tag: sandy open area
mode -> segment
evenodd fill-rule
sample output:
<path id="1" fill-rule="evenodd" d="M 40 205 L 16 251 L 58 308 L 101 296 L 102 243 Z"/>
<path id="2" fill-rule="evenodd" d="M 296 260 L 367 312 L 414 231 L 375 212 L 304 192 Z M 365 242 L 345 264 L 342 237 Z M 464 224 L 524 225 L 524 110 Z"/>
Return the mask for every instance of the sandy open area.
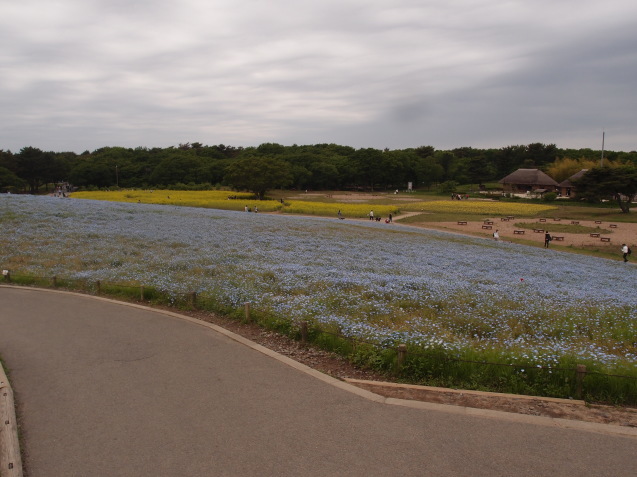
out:
<path id="1" fill-rule="evenodd" d="M 570 220 L 557 221 L 549 219 L 542 223 L 542 228 L 536 232 L 532 229 L 523 229 L 516 227 L 515 223 L 535 223 L 540 222 L 541 218 L 528 218 L 512 219 L 505 221 L 499 217 L 489 220 L 493 224 L 487 224 L 482 221 L 467 221 L 466 225 L 462 225 L 455 222 L 448 222 L 413 224 L 420 227 L 451 231 L 476 236 L 480 236 L 491 239 L 494 231 L 498 230 L 501 241 L 511 241 L 512 239 L 525 240 L 543 243 L 546 229 L 553 237 L 563 237 L 562 241 L 557 239 L 551 241 L 551 246 L 595 247 L 601 250 L 607 249 L 612 252 L 620 252 L 621 245 L 625 243 L 637 250 L 636 242 L 637 232 L 637 224 L 625 223 L 595 223 L 595 221 L 578 221 L 579 225 L 594 228 L 599 227 L 610 231 L 607 233 L 603 233 L 598 237 L 591 237 L 590 234 L 558 232 L 551 230 L 551 226 L 557 224 L 571 224 Z M 516 229 L 525 233 L 515 233 Z M 491 227 L 490 229 L 482 227 Z"/>
<path id="2" fill-rule="evenodd" d="M 476 221 L 467 221 L 466 225 L 461 225 L 456 222 L 425 222 L 408 224 L 417 227 L 447 231 L 492 239 L 493 231 L 498 230 L 501 241 L 528 241 L 544 243 L 545 230 L 558 238 L 551 242 L 550 247 L 563 246 L 594 248 L 612 253 L 616 253 L 621 257 L 620 250 L 621 246 L 624 242 L 637 251 L 637 224 L 605 222 L 597 223 L 593 221 L 579 220 L 578 225 L 609 230 L 598 237 L 592 237 L 587 233 L 578 233 L 556 232 L 551 226 L 556 224 L 565 225 L 570 225 L 572 221 L 566 219 L 556 220 L 549 218 L 515 218 L 503 221 L 501 217 L 494 217 L 489 220 L 494 224 L 485 224 L 482 220 Z M 418 201 L 418 198 L 412 198 L 403 194 L 395 197 L 392 192 L 365 193 L 348 193 L 340 192 L 333 194 L 322 192 L 300 192 L 294 198 L 301 201 L 305 197 L 324 197 L 339 201 L 352 203 L 367 202 L 389 198 L 407 201 Z M 518 223 L 537 223 L 542 222 L 542 228 L 536 232 L 532 229 L 522 229 L 514 225 Z M 402 218 L 419 214 L 415 212 L 407 212 L 394 217 L 394 221 L 399 222 Z M 524 233 L 515 233 L 515 230 L 524 230 Z"/>

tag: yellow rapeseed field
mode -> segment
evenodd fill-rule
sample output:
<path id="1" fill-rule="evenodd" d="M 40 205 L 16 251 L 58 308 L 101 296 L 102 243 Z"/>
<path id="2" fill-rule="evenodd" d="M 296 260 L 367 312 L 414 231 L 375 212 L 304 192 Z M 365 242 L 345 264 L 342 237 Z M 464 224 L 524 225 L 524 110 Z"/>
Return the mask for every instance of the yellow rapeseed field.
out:
<path id="1" fill-rule="evenodd" d="M 387 218 L 390 212 L 395 215 L 399 212 L 397 206 L 342 203 L 330 203 L 295 201 L 282 203 L 274 200 L 255 201 L 252 193 L 239 193 L 228 191 L 214 191 L 132 190 L 130 191 L 98 191 L 76 192 L 72 194 L 72 198 L 111 201 L 185 206 L 243 211 L 246 206 L 252 210 L 256 207 L 263 212 L 281 211 L 285 213 L 324 216 L 337 216 L 339 209 L 343 217 L 356 218 L 367 217 L 372 209 L 376 217 Z"/>
<path id="2" fill-rule="evenodd" d="M 165 190 L 132 190 L 130 191 L 98 191 L 76 192 L 72 194 L 73 198 L 111 201 L 118 202 L 128 202 L 171 205 L 232 210 L 243 210 L 247 206 L 253 209 L 256 204 L 262 212 L 279 210 L 282 206 L 281 202 L 271 201 L 254 201 L 252 193 L 240 193 L 229 191 L 187 191 Z"/>
<path id="3" fill-rule="evenodd" d="M 370 210 L 374 211 L 374 217 L 387 218 L 389 214 L 397 215 L 402 211 L 420 211 L 444 213 L 479 214 L 487 216 L 509 215 L 518 216 L 535 216 L 558 207 L 549 205 L 518 203 L 503 203 L 495 201 L 455 201 L 447 200 L 419 202 L 399 205 L 386 205 L 358 203 L 328 203 L 304 201 L 289 201 L 283 202 L 271 200 L 255 201 L 253 194 L 245 192 L 241 193 L 229 191 L 187 191 L 165 190 L 122 190 L 120 191 L 98 191 L 76 192 L 72 194 L 73 198 L 111 201 L 185 206 L 243 211 L 246 206 L 252 210 L 256 207 L 263 212 L 281 211 L 285 213 L 322 216 L 337 216 L 339 209 L 343 217 L 352 218 L 363 218 L 369 216 Z"/>
<path id="4" fill-rule="evenodd" d="M 406 205 L 400 208 L 405 211 L 420 211 L 446 213 L 480 214 L 490 216 L 535 216 L 551 210 L 558 209 L 554 206 L 538 204 L 516 203 L 492 201 L 476 201 L 464 200 L 460 201 L 444 200 L 442 201 L 416 202 Z"/>

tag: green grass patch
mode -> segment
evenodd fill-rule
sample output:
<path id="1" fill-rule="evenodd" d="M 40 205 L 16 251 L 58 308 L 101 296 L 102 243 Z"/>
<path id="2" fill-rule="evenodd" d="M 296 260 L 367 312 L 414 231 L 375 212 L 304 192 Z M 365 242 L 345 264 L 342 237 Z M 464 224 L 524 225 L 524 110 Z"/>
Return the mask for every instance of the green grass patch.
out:
<path id="1" fill-rule="evenodd" d="M 612 230 L 603 228 L 599 226 L 593 227 L 580 225 L 564 224 L 557 222 L 553 222 L 549 223 L 545 222 L 518 222 L 514 224 L 516 228 L 533 230 L 531 229 L 537 229 L 550 230 L 551 233 L 563 233 L 586 234 L 594 233 L 607 234 L 613 233 Z"/>

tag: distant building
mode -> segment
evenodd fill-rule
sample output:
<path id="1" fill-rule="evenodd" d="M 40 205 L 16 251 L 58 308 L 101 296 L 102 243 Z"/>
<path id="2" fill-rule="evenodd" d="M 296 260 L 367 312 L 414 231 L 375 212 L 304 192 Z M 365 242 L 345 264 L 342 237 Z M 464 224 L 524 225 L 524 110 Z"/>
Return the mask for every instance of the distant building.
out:
<path id="1" fill-rule="evenodd" d="M 525 193 L 537 195 L 541 195 L 547 192 L 559 192 L 559 187 L 558 183 L 546 174 L 538 169 L 520 169 L 508 175 L 498 182 L 502 184 L 504 192 L 515 193 Z"/>
<path id="2" fill-rule="evenodd" d="M 575 197 L 576 187 L 573 183 L 581 178 L 589 169 L 583 169 L 578 172 L 567 179 L 561 182 L 559 185 L 561 195 L 565 197 Z"/>

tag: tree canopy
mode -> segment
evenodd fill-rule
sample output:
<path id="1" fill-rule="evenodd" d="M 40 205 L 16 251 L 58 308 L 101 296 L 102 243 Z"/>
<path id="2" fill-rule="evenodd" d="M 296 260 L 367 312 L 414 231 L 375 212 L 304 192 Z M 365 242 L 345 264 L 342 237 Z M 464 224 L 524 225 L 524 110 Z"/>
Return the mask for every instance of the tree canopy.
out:
<path id="1" fill-rule="evenodd" d="M 637 168 L 632 165 L 625 165 L 616 167 L 598 167 L 590 170 L 575 182 L 578 192 L 578 196 L 586 198 L 590 200 L 597 201 L 609 198 L 616 200 L 622 212 L 627 214 L 630 210 L 630 205 L 632 201 L 637 193 Z"/>
<path id="2" fill-rule="evenodd" d="M 245 189 L 254 193 L 260 201 L 263 199 L 267 191 L 277 187 L 281 188 L 289 186 L 293 182 L 293 177 L 288 163 L 274 156 L 250 156 L 235 162 L 226 168 L 226 180 L 238 189 Z"/>
<path id="3" fill-rule="evenodd" d="M 284 146 L 276 143 L 264 143 L 257 147 L 234 147 L 221 144 L 209 146 L 198 141 L 165 148 L 146 148 L 105 147 L 81 153 L 43 151 L 34 147 L 26 147 L 16 153 L 0 150 L 0 167 L 9 171 L 12 175 L 3 172 L 2 189 L 36 193 L 48 189 L 57 182 L 69 182 L 76 186 L 87 188 L 123 187 L 128 188 L 206 188 L 224 186 L 254 191 L 259 195 L 273 187 L 292 187 L 317 190 L 357 189 L 378 190 L 404 189 L 410 181 L 415 188 L 425 188 L 443 182 L 454 182 L 460 184 L 475 184 L 499 180 L 521 167 L 540 168 L 561 178 L 594 164 L 599 160 L 600 151 L 560 149 L 553 145 L 535 144 L 510 146 L 498 149 L 481 149 L 465 147 L 448 150 L 437 150 L 431 146 L 391 150 L 370 148 L 356 148 L 335 144 L 324 144 Z M 614 163 L 637 165 L 637 152 L 619 152 L 605 151 L 605 156 Z"/>

